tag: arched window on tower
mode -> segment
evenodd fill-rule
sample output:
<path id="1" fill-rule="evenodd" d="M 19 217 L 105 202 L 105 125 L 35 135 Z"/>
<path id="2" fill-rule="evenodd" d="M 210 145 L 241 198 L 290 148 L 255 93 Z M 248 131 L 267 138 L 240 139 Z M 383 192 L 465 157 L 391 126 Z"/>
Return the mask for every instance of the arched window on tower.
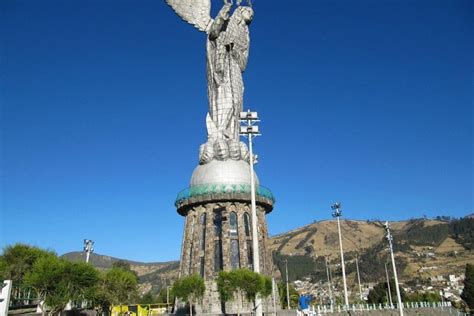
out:
<path id="1" fill-rule="evenodd" d="M 194 236 L 195 221 L 195 217 L 196 216 L 192 215 L 190 233 L 190 241 L 191 241 L 190 245 L 189 256 L 189 266 L 188 264 L 189 270 L 189 274 L 192 274 L 193 258 L 193 252 L 194 242 L 193 242 L 195 237 Z"/>
<path id="2" fill-rule="evenodd" d="M 244 214 L 244 229 L 246 238 L 247 258 L 248 268 L 253 269 L 253 258 L 252 239 L 250 227 L 250 219 L 249 215 L 246 211 Z"/>
<path id="3" fill-rule="evenodd" d="M 200 271 L 201 277 L 204 277 L 204 268 L 205 263 L 204 258 L 204 253 L 206 241 L 206 227 L 207 215 L 206 213 L 202 213 L 200 219 L 201 230 L 200 239 L 200 248 L 201 252 L 200 265 Z"/>
<path id="4" fill-rule="evenodd" d="M 250 222 L 248 213 L 244 213 L 244 223 L 245 235 L 246 237 L 250 237 Z"/>
<path id="5" fill-rule="evenodd" d="M 247 240 L 247 257 L 248 265 L 249 269 L 253 270 L 253 251 L 252 242 L 251 240 Z"/>
<path id="6" fill-rule="evenodd" d="M 222 244 L 222 209 L 215 209 L 214 212 L 213 224 L 214 226 L 214 271 L 216 272 L 221 271 L 223 267 Z"/>
<path id="7" fill-rule="evenodd" d="M 237 215 L 235 212 L 231 212 L 230 215 L 230 225 L 229 232 L 231 240 L 230 247 L 230 257 L 231 265 L 232 269 L 236 269 L 240 268 L 240 255 L 239 251 L 238 228 L 238 224 Z"/>
<path id="8" fill-rule="evenodd" d="M 206 230 L 206 225 L 207 215 L 206 213 L 202 213 L 200 219 L 201 228 L 200 243 L 200 248 L 201 250 L 205 250 L 205 246 Z"/>
<path id="9" fill-rule="evenodd" d="M 237 216 L 235 212 L 231 212 L 230 215 L 230 228 L 229 233 L 230 231 L 230 235 L 232 238 L 238 236 L 237 231 L 238 224 L 237 221 Z"/>

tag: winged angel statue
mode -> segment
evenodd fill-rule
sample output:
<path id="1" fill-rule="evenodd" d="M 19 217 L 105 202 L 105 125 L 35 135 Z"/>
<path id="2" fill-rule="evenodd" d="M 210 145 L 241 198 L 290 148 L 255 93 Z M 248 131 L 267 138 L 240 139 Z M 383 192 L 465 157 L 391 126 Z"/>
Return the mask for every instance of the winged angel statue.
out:
<path id="1" fill-rule="evenodd" d="M 233 5 L 232 0 L 224 0 L 224 5 L 213 20 L 210 15 L 211 0 L 166 0 L 167 4 L 184 20 L 207 34 L 207 74 L 209 109 L 206 119 L 208 138 L 207 143 L 200 145 L 199 164 L 206 164 L 214 159 L 221 160 L 231 159 L 248 161 L 249 157 L 248 149 L 244 143 L 239 141 L 239 115 L 242 110 L 244 86 L 242 76 L 247 64 L 249 49 L 249 31 L 248 26 L 253 18 L 253 11 L 251 6 L 240 6 L 241 0 L 237 0 L 237 5 L 231 15 L 231 10 Z"/>

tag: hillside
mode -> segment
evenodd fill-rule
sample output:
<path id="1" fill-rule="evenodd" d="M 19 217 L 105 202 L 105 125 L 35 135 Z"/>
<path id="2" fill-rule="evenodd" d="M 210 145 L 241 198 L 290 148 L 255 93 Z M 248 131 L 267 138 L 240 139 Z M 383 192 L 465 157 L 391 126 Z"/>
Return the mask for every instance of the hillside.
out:
<path id="1" fill-rule="evenodd" d="M 111 268 L 114 262 L 121 261 L 129 263 L 132 270 L 136 272 L 139 278 L 140 290 L 144 293 L 148 291 L 158 292 L 161 288 L 171 284 L 176 279 L 178 275 L 179 261 L 145 263 L 116 258 L 100 254 L 92 253 L 90 257 L 90 263 L 100 269 L 107 269 Z M 70 252 L 61 256 L 72 261 L 85 261 L 85 254 L 82 252 Z"/>
<path id="2" fill-rule="evenodd" d="M 418 278 L 425 280 L 432 276 L 463 273 L 466 262 L 474 262 L 473 244 L 474 236 L 474 218 L 465 218 L 461 220 L 446 221 L 442 220 L 427 220 L 423 219 L 395 222 L 391 224 L 398 269 L 402 280 L 409 281 Z M 280 271 L 283 271 L 284 260 L 288 258 L 289 276 L 290 280 L 301 279 L 305 277 L 311 277 L 313 281 L 317 281 L 326 279 L 325 257 L 329 260 L 336 277 L 340 276 L 340 265 L 337 226 L 336 221 L 321 221 L 303 227 L 271 238 L 270 247 L 274 254 L 274 260 Z M 354 282 L 356 269 L 355 260 L 358 256 L 362 282 L 376 282 L 385 276 L 384 263 L 389 261 L 384 229 L 381 222 L 367 221 L 341 220 L 341 227 L 348 280 Z"/>
<path id="3" fill-rule="evenodd" d="M 391 223 L 398 270 L 401 280 L 407 284 L 416 280 L 427 280 L 432 276 L 464 273 L 465 263 L 474 262 L 474 218 L 466 217 L 460 220 L 450 220 L 442 219 L 436 220 L 418 219 Z M 314 283 L 326 279 L 326 269 L 325 260 L 328 258 L 335 281 L 341 278 L 337 228 L 336 221 L 319 221 L 288 232 L 271 237 L 269 247 L 272 250 L 278 278 L 280 275 L 279 271 L 284 271 L 284 261 L 288 259 L 289 280 L 311 278 Z M 381 222 L 372 221 L 342 220 L 341 224 L 348 282 L 352 286 L 356 279 L 355 260 L 358 256 L 362 283 L 376 282 L 385 277 L 384 263 L 388 261 L 387 243 L 384 237 L 385 232 Z M 143 293 L 149 290 L 156 292 L 161 288 L 170 284 L 177 278 L 179 261 L 159 263 L 145 263 L 130 261 L 97 254 L 91 254 L 91 264 L 102 269 L 110 268 L 115 261 L 122 260 L 130 263 L 132 270 L 137 272 Z M 63 256 L 71 260 L 85 260 L 83 252 L 72 252 Z"/>

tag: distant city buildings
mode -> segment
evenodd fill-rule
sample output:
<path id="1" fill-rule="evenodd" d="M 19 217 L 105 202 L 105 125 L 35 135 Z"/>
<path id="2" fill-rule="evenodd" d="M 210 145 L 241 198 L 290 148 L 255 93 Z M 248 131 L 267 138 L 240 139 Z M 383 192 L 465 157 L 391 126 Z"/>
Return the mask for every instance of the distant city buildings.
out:
<path id="1" fill-rule="evenodd" d="M 464 274 L 456 275 L 455 274 L 445 275 L 439 275 L 431 276 L 428 280 L 419 280 L 420 282 L 409 285 L 405 283 L 400 286 L 404 289 L 406 293 L 413 293 L 417 292 L 421 293 L 428 292 L 437 293 L 441 295 L 443 300 L 448 300 L 454 302 L 462 301 L 461 300 L 460 296 L 463 290 Z M 301 280 L 297 280 L 293 282 L 293 286 L 298 293 L 310 293 L 315 299 L 314 303 L 322 305 L 330 305 L 330 296 L 328 284 L 326 281 L 313 282 L 309 276 Z M 335 302 L 339 297 L 339 301 L 343 299 L 343 293 L 342 284 L 335 283 L 332 287 L 332 292 Z M 366 301 L 369 293 L 377 283 L 369 282 L 367 283 L 362 283 L 362 298 Z M 349 291 L 349 295 L 353 300 L 358 298 L 358 291 Z M 428 270 L 433 270 L 437 267 L 428 267 Z M 357 298 L 353 297 L 357 293 Z M 425 281 L 427 283 L 425 284 L 421 282 Z"/>

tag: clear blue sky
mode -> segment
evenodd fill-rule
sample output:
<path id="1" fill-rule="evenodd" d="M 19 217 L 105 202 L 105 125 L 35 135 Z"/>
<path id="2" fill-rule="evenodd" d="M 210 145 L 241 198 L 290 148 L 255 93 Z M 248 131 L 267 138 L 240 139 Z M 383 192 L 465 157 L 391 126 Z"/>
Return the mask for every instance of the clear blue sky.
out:
<path id="1" fill-rule="evenodd" d="M 178 191 L 186 187 L 197 161 L 198 146 L 206 140 L 205 117 L 207 109 L 205 66 L 205 35 L 182 21 L 161 0 L 2 0 L 0 6 L 1 196 L 0 247 L 16 242 L 26 242 L 62 253 L 81 249 L 83 237 L 96 240 L 96 252 L 136 260 L 157 261 L 178 260 L 184 219 L 177 214 L 173 204 Z M 330 216 L 330 204 L 339 199 L 343 205 L 343 215 L 348 218 L 397 220 L 424 216 L 449 215 L 459 217 L 473 212 L 473 1 L 399 0 L 255 1 L 255 19 L 251 26 L 251 48 L 249 64 L 244 77 L 246 85 L 244 106 L 260 112 L 263 136 L 257 139 L 255 148 L 260 157 L 257 172 L 262 183 L 273 191 L 277 200 L 274 211 L 267 217 L 270 231 L 273 235 Z M 214 1 L 214 12 L 222 1 Z"/>

